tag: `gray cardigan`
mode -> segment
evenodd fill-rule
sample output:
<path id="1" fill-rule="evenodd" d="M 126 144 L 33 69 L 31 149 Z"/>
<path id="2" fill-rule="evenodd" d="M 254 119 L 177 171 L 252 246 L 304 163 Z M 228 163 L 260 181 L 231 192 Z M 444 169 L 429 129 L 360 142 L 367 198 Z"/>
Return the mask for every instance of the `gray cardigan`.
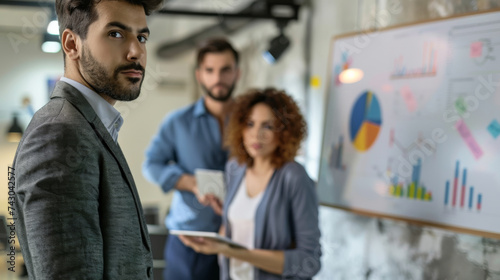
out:
<path id="1" fill-rule="evenodd" d="M 305 170 L 301 165 L 295 162 L 289 162 L 274 172 L 264 193 L 261 201 L 256 211 L 255 224 L 255 237 L 254 244 L 255 248 L 274 250 L 284 250 L 285 254 L 284 270 L 282 275 L 272 274 L 256 268 L 254 270 L 254 280 L 283 279 L 310 279 L 319 271 L 321 251 L 320 242 L 320 231 L 318 225 L 318 202 L 314 182 L 310 179 Z M 226 166 L 226 180 L 228 191 L 224 206 L 223 220 L 226 230 L 226 236 L 231 237 L 231 228 L 228 222 L 228 209 L 245 175 L 246 165 L 240 165 L 234 160 L 230 160 Z M 221 280 L 229 280 L 229 259 L 224 258 L 221 269 Z"/>

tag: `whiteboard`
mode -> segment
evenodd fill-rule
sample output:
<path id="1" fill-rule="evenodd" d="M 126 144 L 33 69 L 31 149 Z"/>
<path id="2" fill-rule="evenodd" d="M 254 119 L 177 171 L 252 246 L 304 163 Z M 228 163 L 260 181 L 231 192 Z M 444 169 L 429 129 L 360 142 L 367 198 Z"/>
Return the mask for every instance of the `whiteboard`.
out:
<path id="1" fill-rule="evenodd" d="M 328 90 L 318 186 L 319 199 L 322 204 L 381 216 L 420 222 L 500 238 L 500 12 L 495 11 L 366 33 L 342 36 L 333 40 L 330 49 Z M 339 74 L 343 69 L 359 68 L 365 74 L 360 81 L 348 84 L 339 81 Z"/>

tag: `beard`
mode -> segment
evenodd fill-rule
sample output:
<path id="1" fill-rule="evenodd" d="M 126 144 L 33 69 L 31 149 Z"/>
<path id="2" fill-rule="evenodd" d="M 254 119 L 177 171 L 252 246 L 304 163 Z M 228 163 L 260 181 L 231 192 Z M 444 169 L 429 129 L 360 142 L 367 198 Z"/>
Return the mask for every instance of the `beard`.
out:
<path id="1" fill-rule="evenodd" d="M 233 92 L 236 84 L 236 82 L 233 82 L 233 84 L 228 86 L 229 85 L 221 84 L 217 84 L 210 88 L 210 89 L 205 86 L 206 85 L 200 84 L 203 89 L 210 98 L 216 101 L 223 102 L 227 101 L 232 95 Z M 213 92 L 214 88 L 218 86 L 221 86 L 227 89 L 227 93 L 224 95 L 220 96 L 216 96 Z"/>
<path id="2" fill-rule="evenodd" d="M 145 74 L 145 69 L 138 63 L 131 63 L 126 65 L 122 65 L 118 67 L 111 73 L 92 56 L 89 50 L 88 51 L 84 46 L 81 61 L 82 75 L 84 79 L 92 88 L 96 93 L 105 95 L 115 100 L 122 101 L 131 101 L 137 99 L 140 94 L 140 91 Z M 120 82 L 119 77 L 120 71 L 133 70 L 142 71 L 142 78 L 134 78 L 126 77 L 126 83 Z"/>

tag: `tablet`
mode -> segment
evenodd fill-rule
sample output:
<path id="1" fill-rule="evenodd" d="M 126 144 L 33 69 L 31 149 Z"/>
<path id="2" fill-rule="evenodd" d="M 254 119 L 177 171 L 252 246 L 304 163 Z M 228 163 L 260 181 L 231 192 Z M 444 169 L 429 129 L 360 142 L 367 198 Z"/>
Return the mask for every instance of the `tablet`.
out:
<path id="1" fill-rule="evenodd" d="M 217 197 L 223 202 L 226 194 L 223 172 L 218 170 L 200 169 L 195 169 L 195 176 L 197 183 L 198 190 L 201 195 L 209 194 L 213 194 Z"/>
<path id="2" fill-rule="evenodd" d="M 169 234 L 176 235 L 181 235 L 195 237 L 200 237 L 209 238 L 215 240 L 219 242 L 227 243 L 228 245 L 232 247 L 246 249 L 244 245 L 237 243 L 226 237 L 220 235 L 215 232 L 194 231 L 184 230 L 169 230 Z"/>

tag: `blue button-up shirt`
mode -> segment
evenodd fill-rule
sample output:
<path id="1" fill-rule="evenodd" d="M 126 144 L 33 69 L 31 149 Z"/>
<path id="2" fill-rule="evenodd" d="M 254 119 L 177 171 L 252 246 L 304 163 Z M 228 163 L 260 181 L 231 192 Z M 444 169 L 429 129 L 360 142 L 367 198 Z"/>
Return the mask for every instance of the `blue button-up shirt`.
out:
<path id="1" fill-rule="evenodd" d="M 177 182 L 182 174 L 193 174 L 196 168 L 219 170 L 223 171 L 229 154 L 222 147 L 222 138 L 220 129 L 217 119 L 207 111 L 202 97 L 196 103 L 176 111 L 166 117 L 162 123 L 159 132 L 154 137 L 146 152 L 146 160 L 143 165 L 143 174 L 150 181 L 160 186 L 164 192 L 175 190 L 169 213 L 166 219 L 166 226 L 170 229 L 207 231 L 218 231 L 221 221 L 221 217 L 214 213 L 211 207 L 201 205 L 193 193 L 174 189 Z"/>

